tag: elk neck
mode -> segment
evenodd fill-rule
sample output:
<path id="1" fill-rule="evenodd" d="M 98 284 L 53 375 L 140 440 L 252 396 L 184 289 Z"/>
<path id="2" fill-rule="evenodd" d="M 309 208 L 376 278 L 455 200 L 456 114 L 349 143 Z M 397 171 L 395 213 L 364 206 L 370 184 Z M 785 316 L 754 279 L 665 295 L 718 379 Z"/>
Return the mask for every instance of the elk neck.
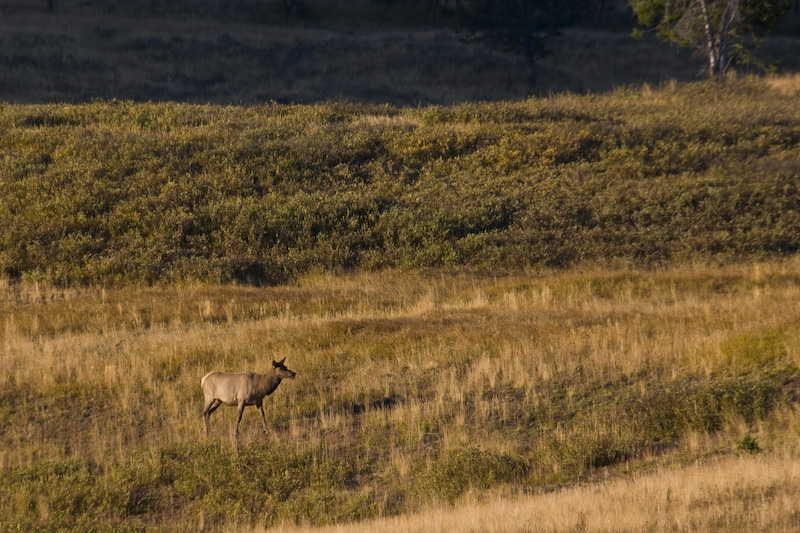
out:
<path id="1" fill-rule="evenodd" d="M 278 377 L 274 369 L 272 369 L 266 374 L 256 376 L 257 387 L 260 393 L 266 395 L 270 395 L 277 388 L 282 379 Z"/>

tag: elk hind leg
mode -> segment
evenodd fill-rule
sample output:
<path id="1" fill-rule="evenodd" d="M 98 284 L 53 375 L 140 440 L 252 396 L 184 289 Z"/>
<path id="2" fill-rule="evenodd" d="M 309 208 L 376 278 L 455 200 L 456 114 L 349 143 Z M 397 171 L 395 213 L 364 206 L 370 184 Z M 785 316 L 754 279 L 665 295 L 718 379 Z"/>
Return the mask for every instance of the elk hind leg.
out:
<path id="1" fill-rule="evenodd" d="M 237 440 L 238 440 L 239 431 L 239 427 L 242 417 L 245 405 L 243 402 L 238 405 L 237 419 L 235 427 L 235 431 L 234 434 Z"/>
<path id="2" fill-rule="evenodd" d="M 222 401 L 217 399 L 213 399 L 209 402 L 207 402 L 203 410 L 203 414 L 206 432 L 207 436 L 209 433 L 209 426 L 210 416 L 222 403 Z"/>

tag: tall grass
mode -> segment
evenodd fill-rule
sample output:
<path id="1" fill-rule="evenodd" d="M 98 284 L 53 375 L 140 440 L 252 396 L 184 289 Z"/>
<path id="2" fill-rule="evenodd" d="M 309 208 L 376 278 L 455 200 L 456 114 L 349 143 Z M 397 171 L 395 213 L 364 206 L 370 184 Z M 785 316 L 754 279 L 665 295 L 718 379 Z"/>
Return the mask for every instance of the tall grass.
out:
<path id="1" fill-rule="evenodd" d="M 498 491 L 513 495 L 629 473 L 650 472 L 716 455 L 733 456 L 747 434 L 771 460 L 794 469 L 799 347 L 797 301 L 800 277 L 796 260 L 723 267 L 690 267 L 652 271 L 598 269 L 490 276 L 445 271 L 306 275 L 293 287 L 194 286 L 153 288 L 62 288 L 42 283 L 6 283 L 0 292 L 1 375 L 0 430 L 0 528 L 5 530 L 84 529 L 222 529 L 297 523 L 321 525 L 402 514 Z M 233 409 L 221 408 L 212 418 L 212 438 L 203 438 L 199 380 L 207 370 L 267 370 L 271 360 L 284 357 L 299 378 L 284 384 L 266 401 L 270 434 L 265 439 L 256 412 L 245 411 L 238 456 L 232 440 Z M 624 477 L 597 491 L 630 490 Z M 772 482 L 783 495 L 781 477 L 753 487 L 756 495 Z M 715 463 L 697 468 L 719 476 Z M 698 498 L 688 487 L 675 498 Z M 787 509 L 775 523 L 793 523 Z"/>
<path id="2" fill-rule="evenodd" d="M 795 531 L 800 524 L 796 509 L 800 479 L 800 464 L 795 451 L 789 456 L 778 455 L 713 458 L 705 462 L 682 466 L 658 467 L 652 471 L 525 496 L 496 495 L 475 501 L 467 501 L 453 508 L 437 508 L 414 515 L 380 519 L 363 523 L 313 528 L 283 525 L 274 530 L 285 532 L 313 531 L 322 532 L 392 531 L 399 532 L 548 532 L 571 531 L 601 532 L 620 531 L 721 531 L 732 532 L 761 531 L 784 532 Z"/>

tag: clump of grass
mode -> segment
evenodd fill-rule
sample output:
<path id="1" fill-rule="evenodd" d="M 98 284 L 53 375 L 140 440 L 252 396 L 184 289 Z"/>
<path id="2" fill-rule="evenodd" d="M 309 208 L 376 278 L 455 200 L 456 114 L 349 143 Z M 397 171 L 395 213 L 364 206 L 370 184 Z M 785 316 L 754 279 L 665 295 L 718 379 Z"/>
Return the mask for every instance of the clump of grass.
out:
<path id="1" fill-rule="evenodd" d="M 757 453 L 761 451 L 761 449 L 757 442 L 750 434 L 746 434 L 742 439 L 737 445 L 737 451 L 753 454 Z"/>
<path id="2" fill-rule="evenodd" d="M 800 92 L 800 75 L 796 74 L 791 75 L 775 76 L 766 79 L 768 86 L 786 96 L 797 96 Z"/>

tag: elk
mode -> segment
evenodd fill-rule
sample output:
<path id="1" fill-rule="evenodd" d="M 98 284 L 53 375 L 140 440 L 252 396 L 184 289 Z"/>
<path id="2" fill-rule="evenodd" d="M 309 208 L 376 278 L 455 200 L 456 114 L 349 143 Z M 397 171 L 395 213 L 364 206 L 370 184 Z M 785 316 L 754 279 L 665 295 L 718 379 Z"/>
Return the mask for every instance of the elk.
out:
<path id="1" fill-rule="evenodd" d="M 263 407 L 263 399 L 274 392 L 283 379 L 295 379 L 296 373 L 288 369 L 284 364 L 286 357 L 280 361 L 272 361 L 272 367 L 268 373 L 262 374 L 251 372 L 226 373 L 214 371 L 208 373 L 201 379 L 201 386 L 204 396 L 204 406 L 203 411 L 206 433 L 208 437 L 210 416 L 221 404 L 236 406 L 238 410 L 235 428 L 235 436 L 238 440 L 239 426 L 245 406 L 252 405 L 256 406 L 260 411 L 265 433 L 268 433 L 265 413 Z"/>

